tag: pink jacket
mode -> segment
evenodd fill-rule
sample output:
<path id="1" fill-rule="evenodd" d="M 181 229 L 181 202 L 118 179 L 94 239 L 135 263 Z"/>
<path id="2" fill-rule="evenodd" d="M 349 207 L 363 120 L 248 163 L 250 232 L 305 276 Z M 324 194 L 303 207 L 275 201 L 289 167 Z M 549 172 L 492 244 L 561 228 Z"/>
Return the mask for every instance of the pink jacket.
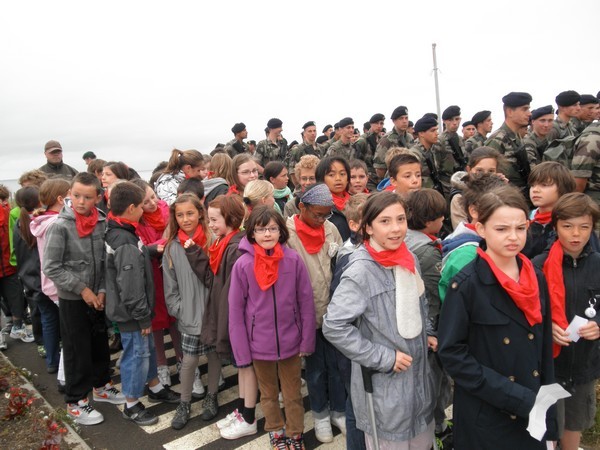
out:
<path id="1" fill-rule="evenodd" d="M 30 225 L 31 232 L 36 238 L 40 261 L 40 265 L 43 266 L 44 258 L 44 252 L 47 232 L 51 225 L 55 222 L 58 217 L 58 214 L 49 214 L 47 215 L 43 215 L 33 218 Z M 57 289 L 53 282 L 41 271 L 41 276 L 42 292 L 56 303 L 58 303 L 58 298 Z"/>

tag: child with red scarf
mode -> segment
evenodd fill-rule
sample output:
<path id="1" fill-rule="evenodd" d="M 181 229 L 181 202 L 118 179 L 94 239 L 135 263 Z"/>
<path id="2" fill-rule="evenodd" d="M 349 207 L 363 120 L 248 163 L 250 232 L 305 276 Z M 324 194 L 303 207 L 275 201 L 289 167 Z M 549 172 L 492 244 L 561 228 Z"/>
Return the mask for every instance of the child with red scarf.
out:
<path id="1" fill-rule="evenodd" d="M 210 244 L 206 224 L 206 212 L 200 199 L 195 194 L 181 194 L 170 207 L 167 244 L 165 246 L 162 264 L 166 307 L 169 314 L 177 319 L 177 327 L 181 333 L 183 358 L 180 370 L 181 400 L 170 426 L 177 430 L 181 429 L 188 423 L 190 412 L 190 405 L 195 376 L 200 356 L 211 353 L 215 355 L 214 348 L 202 343 L 200 337 L 202 330 L 202 321 L 208 297 L 208 289 L 193 271 L 186 256 L 184 246 L 185 242 L 192 239 L 197 246 L 207 251 Z M 204 399 L 202 419 L 210 420 L 217 414 L 217 390 L 208 393 Z"/>
<path id="2" fill-rule="evenodd" d="M 445 370 L 454 381 L 453 424 L 453 440 L 455 448 L 480 449 L 546 450 L 546 440 L 555 440 L 557 426 L 554 407 L 550 408 L 546 416 L 546 433 L 541 442 L 532 437 L 527 430 L 529 416 L 541 386 L 554 383 L 554 369 L 552 357 L 552 324 L 546 283 L 542 273 L 520 252 L 524 246 L 527 234 L 527 204 L 519 189 L 506 185 L 483 195 L 479 201 L 477 231 L 482 238 L 475 260 L 466 266 L 452 280 L 441 310 L 438 332 L 439 346 L 438 354 Z"/>
<path id="3" fill-rule="evenodd" d="M 262 205 L 254 208 L 247 221 L 246 237 L 242 239 L 239 249 L 242 253 L 233 268 L 229 293 L 229 332 L 236 363 L 240 366 L 253 364 L 261 393 L 261 404 L 266 420 L 264 429 L 270 433 L 271 449 L 287 448 L 303 450 L 304 411 L 301 390 L 301 358 L 310 355 L 315 349 L 315 312 L 311 284 L 307 270 L 299 255 L 285 245 L 289 236 L 283 217 L 271 207 Z M 281 388 L 285 407 L 285 423 L 280 409 L 278 397 Z"/>
<path id="4" fill-rule="evenodd" d="M 328 219 L 337 229 L 343 241 L 349 240 L 351 232 L 343 212 L 350 197 L 349 188 L 349 180 L 351 171 L 349 163 L 344 157 L 339 156 L 325 157 L 317 166 L 315 174 L 317 183 L 323 183 L 329 188 L 333 202 L 332 214 Z"/>
<path id="5" fill-rule="evenodd" d="M 537 256 L 533 261 L 535 265 L 544 271 L 548 284 L 553 323 L 554 353 L 554 364 L 556 379 L 573 395 L 558 402 L 559 429 L 563 431 L 560 441 L 561 449 L 569 450 L 578 448 L 582 432 L 594 425 L 596 410 L 595 383 L 600 376 L 600 351 L 597 340 L 600 336 L 599 324 L 600 317 L 597 313 L 600 297 L 600 284 L 597 280 L 597 272 L 600 265 L 600 253 L 594 251 L 590 244 L 590 239 L 596 224 L 600 218 L 600 209 L 594 200 L 582 193 L 571 193 L 561 197 L 552 210 L 552 223 L 558 238 L 547 252 Z M 576 343 L 570 340 L 565 330 L 576 315 L 588 320 L 586 324 L 579 328 L 578 333 L 580 338 Z"/>
<path id="6" fill-rule="evenodd" d="M 305 191 L 299 202 L 300 214 L 288 218 L 287 224 L 290 234 L 288 245 L 299 253 L 308 270 L 315 304 L 317 329 L 315 353 L 306 359 L 306 378 L 312 413 L 315 420 L 315 431 L 317 439 L 322 442 L 330 442 L 333 438 L 331 427 L 332 423 L 345 433 L 345 411 L 346 395 L 343 381 L 337 364 L 338 356 L 337 351 L 323 336 L 321 329 L 323 318 L 330 300 L 330 289 L 333 273 L 332 267 L 338 250 L 343 244 L 340 234 L 334 225 L 327 220 L 331 217 L 334 204 L 329 186 L 319 182 Z"/>
<path id="7" fill-rule="evenodd" d="M 140 178 L 131 181 L 145 191 L 145 195 L 142 205 L 143 213 L 135 232 L 142 242 L 148 249 L 151 258 L 155 295 L 154 316 L 152 320 L 153 337 L 156 354 L 158 377 L 163 385 L 171 386 L 171 379 L 165 350 L 164 337 L 164 330 L 168 328 L 177 361 L 181 362 L 183 357 L 181 347 L 181 336 L 176 325 L 176 319 L 168 314 L 165 299 L 161 261 L 166 240 L 164 236 L 169 218 L 169 206 L 165 201 L 158 199 L 150 184 Z"/>

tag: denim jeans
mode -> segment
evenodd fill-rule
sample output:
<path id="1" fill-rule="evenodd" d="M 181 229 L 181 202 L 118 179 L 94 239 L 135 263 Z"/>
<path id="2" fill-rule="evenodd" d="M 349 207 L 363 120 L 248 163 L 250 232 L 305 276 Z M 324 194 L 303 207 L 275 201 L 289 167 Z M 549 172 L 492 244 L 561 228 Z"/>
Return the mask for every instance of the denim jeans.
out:
<path id="1" fill-rule="evenodd" d="M 41 295 L 38 299 L 37 304 L 41 317 L 43 344 L 46 351 L 46 366 L 55 368 L 59 367 L 60 351 L 59 343 L 60 339 L 60 333 L 59 312 L 58 305 L 45 295 Z"/>
<path id="2" fill-rule="evenodd" d="M 146 383 L 157 377 L 157 373 L 156 354 L 154 344 L 153 335 L 142 336 L 141 331 L 129 332 L 121 331 L 121 338 L 123 349 L 120 367 L 122 387 L 122 391 L 125 396 L 129 398 L 139 398 L 143 396 Z"/>
<path id="3" fill-rule="evenodd" d="M 364 432 L 356 428 L 356 418 L 353 409 L 350 392 L 351 378 L 352 362 L 340 352 L 338 352 L 338 368 L 344 384 L 347 395 L 346 404 L 346 450 L 366 450 L 366 446 Z"/>
<path id="4" fill-rule="evenodd" d="M 314 353 L 306 358 L 305 374 L 311 408 L 312 412 L 319 413 L 328 410 L 344 413 L 345 409 L 346 399 L 346 394 L 343 381 L 338 366 L 339 351 L 328 341 L 324 337 L 321 328 L 316 331 L 316 344 Z"/>

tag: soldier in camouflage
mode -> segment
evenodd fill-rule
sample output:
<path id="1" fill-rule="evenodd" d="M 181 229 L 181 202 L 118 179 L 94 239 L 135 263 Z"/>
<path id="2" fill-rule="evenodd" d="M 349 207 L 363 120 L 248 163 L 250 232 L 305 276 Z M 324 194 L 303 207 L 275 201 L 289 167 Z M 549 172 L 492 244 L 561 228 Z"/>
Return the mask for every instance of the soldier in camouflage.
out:
<path id="1" fill-rule="evenodd" d="M 600 102 L 597 97 L 587 94 L 582 94 L 580 100 L 580 111 L 577 116 L 571 118 L 571 123 L 578 134 L 582 133 L 584 129 L 592 123 L 596 118 L 600 109 Z"/>
<path id="2" fill-rule="evenodd" d="M 316 143 L 317 134 L 315 121 L 309 121 L 304 124 L 302 134 L 303 142 L 292 149 L 288 166 L 288 173 L 295 186 L 299 185 L 295 175 L 295 167 L 303 155 L 314 155 L 321 159 L 321 155 L 319 147 Z"/>
<path id="3" fill-rule="evenodd" d="M 417 140 L 409 150 L 418 157 L 421 162 L 421 168 L 422 188 L 434 188 L 434 181 L 432 178 L 432 172 L 433 170 L 435 179 L 437 175 L 437 160 L 441 153 L 441 149 L 438 142 L 438 121 L 431 116 L 426 115 L 417 121 L 414 126 L 414 131 L 417 136 Z M 438 190 L 443 190 L 442 186 L 437 186 Z"/>
<path id="4" fill-rule="evenodd" d="M 378 143 L 373 163 L 377 176 L 381 179 L 385 176 L 387 169 L 385 163 L 385 157 L 388 150 L 393 147 L 410 148 L 414 141 L 413 137 L 408 131 L 408 110 L 406 106 L 399 106 L 392 112 L 391 119 L 394 124 L 392 131 L 388 132 Z"/>
<path id="5" fill-rule="evenodd" d="M 467 121 L 462 124 L 462 138 L 465 143 L 470 138 L 475 135 L 476 131 L 475 124 L 471 121 Z"/>
<path id="6" fill-rule="evenodd" d="M 553 128 L 548 135 L 548 142 L 551 142 L 556 139 L 563 139 L 569 136 L 577 136 L 578 133 L 575 127 L 571 122 L 571 118 L 576 117 L 580 111 L 580 100 L 581 96 L 575 91 L 570 90 L 559 93 L 555 99 L 558 108 L 557 111 L 557 116 L 553 124 Z"/>
<path id="7" fill-rule="evenodd" d="M 373 162 L 378 143 L 380 139 L 380 135 L 384 125 L 385 117 L 382 113 L 377 113 L 371 117 L 368 124 L 369 128 L 367 132 L 356 141 L 354 145 L 356 158 L 364 161 L 367 167 L 368 183 L 369 189 L 373 190 L 380 181 L 373 165 Z"/>
<path id="8" fill-rule="evenodd" d="M 508 166 L 505 175 L 511 184 L 523 189 L 527 186 L 527 181 L 528 173 L 535 162 L 528 159 L 525 149 L 522 146 L 522 140 L 520 136 L 521 130 L 527 127 L 531 116 L 530 105 L 532 98 L 530 94 L 522 92 L 512 92 L 502 97 L 505 120 L 501 127 L 490 136 L 485 145 L 493 148 L 500 152 L 504 156 Z M 525 161 L 529 163 L 530 167 L 525 167 Z"/>
<path id="9" fill-rule="evenodd" d="M 584 129 L 577 142 L 571 166 L 571 172 L 575 178 L 577 191 L 584 192 L 592 197 L 596 202 L 600 204 L 600 122 L 595 122 Z"/>
<path id="10" fill-rule="evenodd" d="M 353 144 L 354 126 L 353 118 L 347 117 L 339 121 L 340 138 L 329 147 L 325 156 L 343 156 L 348 162 L 355 158 L 355 153 Z"/>
<path id="11" fill-rule="evenodd" d="M 474 125 L 476 129 L 476 133 L 470 138 L 465 141 L 465 151 L 467 155 L 471 155 L 472 151 L 480 147 L 484 146 L 487 136 L 492 130 L 493 124 L 491 116 L 491 111 L 484 110 L 478 112 L 472 117 L 471 121 Z"/>
<path id="12" fill-rule="evenodd" d="M 247 138 L 248 133 L 246 127 L 244 123 L 236 123 L 231 130 L 234 135 L 234 139 L 230 141 L 225 145 L 224 149 L 229 155 L 232 158 L 238 154 L 244 153 L 248 151 L 248 145 L 242 141 Z"/>
<path id="13" fill-rule="evenodd" d="M 320 145 L 321 154 L 326 155 L 328 150 L 331 145 L 339 140 L 341 131 L 340 128 L 339 123 L 335 123 L 333 127 L 333 136 L 331 136 L 328 140 L 318 145 Z"/>
<path id="14" fill-rule="evenodd" d="M 267 138 L 258 142 L 254 156 L 255 162 L 257 163 L 259 172 L 261 173 L 266 165 L 272 161 L 280 161 L 286 164 L 288 159 L 289 159 L 287 142 L 282 136 L 282 120 L 275 118 L 273 118 L 268 121 L 267 128 Z"/>
<path id="15" fill-rule="evenodd" d="M 523 139 L 523 144 L 527 152 L 530 159 L 534 160 L 535 164 L 541 163 L 543 159 L 543 154 L 548 146 L 547 136 L 552 129 L 554 120 L 554 108 L 550 105 L 535 109 L 531 113 L 531 129 Z"/>
<path id="16" fill-rule="evenodd" d="M 439 137 L 439 142 L 442 150 L 448 154 L 442 159 L 447 160 L 451 158 L 453 162 L 452 166 L 445 164 L 443 168 L 439 166 L 440 176 L 445 186 L 447 179 L 448 187 L 448 195 L 449 193 L 450 179 L 453 173 L 465 170 L 467 160 L 465 154 L 464 142 L 461 136 L 457 133 L 461 120 L 461 112 L 460 107 L 456 105 L 452 105 L 445 109 L 442 116 L 444 131 Z"/>

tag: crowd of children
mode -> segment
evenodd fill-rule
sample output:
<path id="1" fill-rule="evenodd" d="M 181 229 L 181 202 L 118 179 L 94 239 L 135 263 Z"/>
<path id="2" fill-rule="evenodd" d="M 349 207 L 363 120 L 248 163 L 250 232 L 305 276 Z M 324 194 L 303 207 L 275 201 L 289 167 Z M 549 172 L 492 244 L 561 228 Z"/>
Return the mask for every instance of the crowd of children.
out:
<path id="1" fill-rule="evenodd" d="M 11 211 L 6 189 L 0 186 L 1 308 L 11 325 L 5 331 L 11 338 L 38 344 L 49 373 L 56 373 L 70 416 L 79 424 L 94 425 L 104 420 L 89 400 L 123 405 L 122 417 L 144 427 L 160 420 L 139 399 L 176 404 L 171 426 L 178 431 L 190 422 L 192 399 L 202 399 L 201 420 L 212 421 L 218 417 L 223 364 L 232 364 L 238 372 L 239 400 L 216 424 L 223 439 L 236 439 L 258 433 L 256 411 L 258 392 L 272 449 L 303 449 L 304 405 L 301 387 L 305 379 L 317 440 L 331 443 L 336 428 L 346 435 L 347 449 L 430 449 L 434 440 L 452 436 L 455 448 L 547 448 L 527 432 L 528 417 L 541 386 L 558 382 L 572 395 L 548 410 L 546 440 L 560 440 L 562 449 L 577 449 L 582 431 L 594 424 L 595 383 L 600 374 L 598 306 L 600 287 L 593 275 L 600 257 L 596 228 L 600 209 L 587 195 L 574 193 L 575 182 L 569 170 L 556 161 L 537 164 L 529 176 L 529 200 L 502 175 L 503 159 L 496 150 L 484 146 L 472 152 L 465 172 L 456 172 L 445 197 L 419 156 L 409 149 L 391 148 L 386 155 L 387 177 L 375 190 L 364 162 L 333 155 L 321 159 L 311 154 L 302 156 L 292 170 L 276 160 L 259 167 L 249 154 L 204 156 L 195 150 L 173 150 L 169 161 L 146 182 L 122 162 L 108 162 L 68 181 L 31 171 L 24 176 Z M 118 329 L 122 350 L 119 362 L 122 392 L 111 381 L 108 333 Z M 173 344 L 180 385 L 175 393 L 164 343 L 167 331 Z M 575 343 L 566 330 L 576 315 L 586 320 Z M 205 390 L 198 367 L 201 355 L 208 361 L 208 383 Z M 365 379 L 372 380 L 375 423 L 371 419 Z M 29 309 L 33 331 L 23 324 Z M 453 404 L 453 419 L 445 417 L 449 404 Z M 0 350 L 8 347 L 0 334 Z"/>

